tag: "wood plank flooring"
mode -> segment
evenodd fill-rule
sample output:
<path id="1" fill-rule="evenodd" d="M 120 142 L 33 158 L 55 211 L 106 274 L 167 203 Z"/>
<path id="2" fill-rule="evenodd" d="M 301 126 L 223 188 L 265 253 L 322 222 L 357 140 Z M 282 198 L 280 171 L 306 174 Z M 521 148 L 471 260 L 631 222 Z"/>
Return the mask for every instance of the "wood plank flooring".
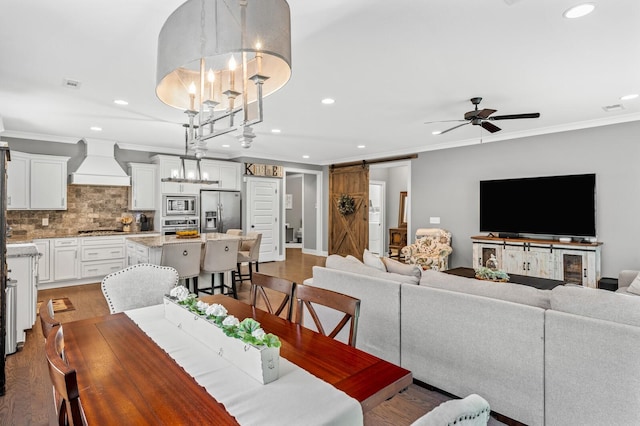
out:
<path id="1" fill-rule="evenodd" d="M 0 397 L 0 426 L 10 425 L 24 426 L 56 425 L 51 386 L 45 361 L 43 340 L 38 319 L 33 329 L 28 331 L 25 345 L 22 349 L 6 358 L 6 394 Z M 365 426 L 388 425 L 409 425 L 415 420 L 441 403 L 451 398 L 440 393 L 412 384 L 408 389 L 365 414 Z M 38 300 L 46 300 L 50 298 L 69 297 L 76 310 L 66 312 L 56 313 L 56 319 L 65 322 L 109 314 L 109 310 L 102 294 L 99 283 L 39 291 Z M 312 276 L 312 267 L 316 265 L 323 266 L 326 258 L 303 254 L 300 249 L 288 248 L 286 262 L 274 262 L 259 264 L 260 272 L 281 277 L 300 283 L 305 279 Z M 245 301 L 249 299 L 249 283 L 245 282 L 239 288 L 239 299 Z M 494 425 L 502 424 L 492 418 L 489 424 Z"/>

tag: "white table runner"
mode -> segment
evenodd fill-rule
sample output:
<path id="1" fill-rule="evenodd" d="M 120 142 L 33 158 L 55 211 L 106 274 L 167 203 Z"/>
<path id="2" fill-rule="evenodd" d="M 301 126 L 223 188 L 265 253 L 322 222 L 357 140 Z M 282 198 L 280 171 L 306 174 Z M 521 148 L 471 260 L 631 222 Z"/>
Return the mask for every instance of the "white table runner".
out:
<path id="1" fill-rule="evenodd" d="M 360 403 L 346 394 L 280 356 L 280 374 L 279 379 L 266 385 L 261 384 L 165 319 L 163 304 L 124 312 L 155 342 L 218 401 L 243 425 L 289 425 L 293 424 L 316 425 L 363 425 L 363 415 Z"/>

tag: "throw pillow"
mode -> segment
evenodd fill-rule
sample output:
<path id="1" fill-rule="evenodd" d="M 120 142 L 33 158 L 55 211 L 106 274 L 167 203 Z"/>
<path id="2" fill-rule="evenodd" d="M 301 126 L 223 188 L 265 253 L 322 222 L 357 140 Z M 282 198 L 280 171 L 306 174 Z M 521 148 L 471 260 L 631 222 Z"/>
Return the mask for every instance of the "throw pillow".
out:
<path id="1" fill-rule="evenodd" d="M 635 294 L 640 295 L 640 273 L 639 273 L 627 289 L 627 292 Z"/>
<path id="2" fill-rule="evenodd" d="M 361 261 L 357 258 L 351 255 L 347 255 L 346 258 L 348 260 L 353 261 L 359 264 L 362 264 L 362 261 Z"/>
<path id="3" fill-rule="evenodd" d="M 384 272 L 387 272 L 386 266 L 380 258 L 372 253 L 368 249 L 364 249 L 363 260 L 365 265 L 373 267 Z"/>
<path id="4" fill-rule="evenodd" d="M 387 257 L 383 257 L 382 260 L 385 265 L 388 272 L 397 273 L 402 275 L 413 276 L 419 279 L 422 277 L 422 272 L 420 267 L 416 265 L 403 263 Z"/>

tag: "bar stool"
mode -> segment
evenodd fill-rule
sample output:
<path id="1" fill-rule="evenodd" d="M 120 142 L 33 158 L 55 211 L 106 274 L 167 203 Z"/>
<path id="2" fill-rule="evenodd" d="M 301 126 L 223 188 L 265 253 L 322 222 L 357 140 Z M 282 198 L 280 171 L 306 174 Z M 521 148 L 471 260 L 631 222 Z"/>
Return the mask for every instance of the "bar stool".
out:
<path id="1" fill-rule="evenodd" d="M 160 262 L 161 266 L 168 266 L 172 267 L 178 271 L 179 280 L 184 282 L 185 287 L 189 288 L 189 279 L 193 280 L 193 293 L 198 294 L 198 277 L 200 273 L 200 269 L 202 250 L 202 241 L 198 238 L 196 241 L 165 244 L 162 247 L 161 260 Z"/>
<path id="2" fill-rule="evenodd" d="M 234 272 L 236 265 L 240 240 L 236 239 L 223 239 L 215 240 L 206 240 L 205 247 L 204 258 L 202 268 L 204 272 L 211 273 L 211 287 L 200 289 L 201 292 L 213 295 L 216 289 L 220 289 L 220 293 L 226 295 L 231 294 L 237 300 L 236 278 Z M 231 272 L 231 286 L 225 284 L 225 273 Z M 215 279 L 218 273 L 220 277 L 220 282 L 216 286 Z"/>
<path id="3" fill-rule="evenodd" d="M 258 265 L 261 240 L 263 234 L 256 232 L 248 232 L 247 237 L 252 239 L 244 240 L 242 246 L 238 252 L 237 261 L 237 280 L 241 282 L 247 281 L 251 281 L 253 277 L 253 267 L 254 263 L 256 272 L 259 272 L 259 267 Z M 248 264 L 248 274 L 241 274 L 241 266 L 244 262 Z"/>

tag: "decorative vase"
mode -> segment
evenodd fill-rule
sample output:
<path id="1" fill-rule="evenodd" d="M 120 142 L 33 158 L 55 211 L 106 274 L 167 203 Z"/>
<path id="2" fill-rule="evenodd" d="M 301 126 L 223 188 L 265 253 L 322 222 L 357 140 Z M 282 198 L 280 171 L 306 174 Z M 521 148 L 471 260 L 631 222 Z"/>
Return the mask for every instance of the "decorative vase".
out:
<path id="1" fill-rule="evenodd" d="M 124 224 L 123 227 L 123 232 L 130 232 L 131 230 L 131 225 L 129 224 Z"/>
<path id="2" fill-rule="evenodd" d="M 485 266 L 489 269 L 493 271 L 497 271 L 498 269 L 498 262 L 494 254 L 491 254 L 489 259 L 486 261 L 486 265 Z"/>

